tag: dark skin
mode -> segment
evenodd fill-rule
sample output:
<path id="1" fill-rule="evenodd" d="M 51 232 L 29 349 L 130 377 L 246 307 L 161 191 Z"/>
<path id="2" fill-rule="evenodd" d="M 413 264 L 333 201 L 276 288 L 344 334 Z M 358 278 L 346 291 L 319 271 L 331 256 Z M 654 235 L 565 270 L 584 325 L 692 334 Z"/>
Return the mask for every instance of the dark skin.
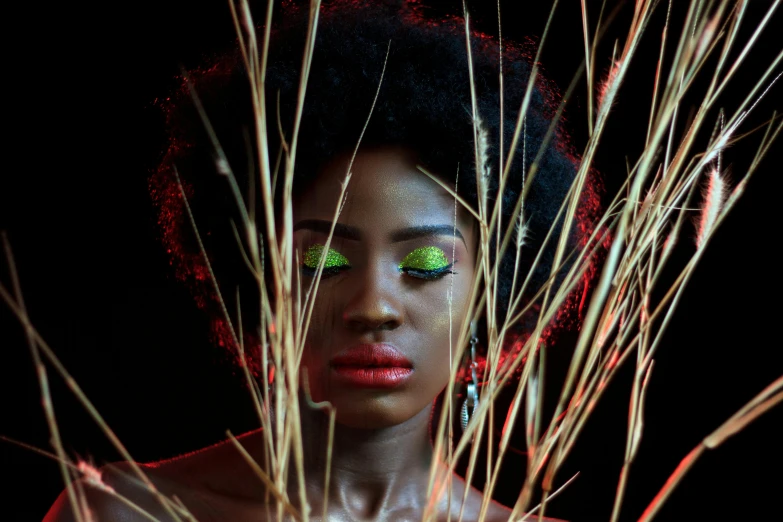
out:
<path id="1" fill-rule="evenodd" d="M 380 148 L 361 152 L 353 165 L 347 200 L 338 221 L 342 226 L 330 247 L 350 261 L 350 267 L 322 280 L 308 335 L 303 364 L 307 367 L 313 398 L 332 402 L 337 412 L 329 493 L 328 520 L 419 521 L 428 500 L 426 494 L 433 451 L 428 431 L 433 400 L 448 385 L 450 354 L 467 311 L 470 289 L 473 284 L 478 235 L 474 220 L 465 211 L 457 211 L 458 236 L 453 235 L 455 201 L 446 191 L 416 169 L 416 156 L 403 148 Z M 262 483 L 229 441 L 182 457 L 143 467 L 162 493 L 179 497 L 199 521 L 274 520 L 274 510 L 268 507 Z M 389 390 L 359 389 L 334 381 L 328 360 L 345 347 L 358 343 L 393 343 L 413 364 L 413 374 L 402 386 Z M 295 204 L 295 243 L 301 254 L 314 244 L 324 244 L 327 237 L 322 224 L 331 222 L 350 157 L 344 154 L 328 165 Z M 307 495 L 312 520 L 321 520 L 325 464 L 326 416 L 310 408 L 301 400 Z M 398 266 L 408 253 L 420 247 L 437 247 L 445 252 L 454 273 L 426 280 L 401 272 Z M 104 467 L 104 481 L 161 520 L 171 520 L 154 497 L 127 477 L 128 464 Z M 135 521 L 150 520 L 107 494 L 87 486 L 88 499 L 99 520 Z M 466 483 L 454 474 L 451 502 L 444 493 L 437 506 L 438 520 L 458 518 Z M 240 442 L 257 462 L 264 462 L 262 433 L 258 431 L 240 436 Z M 46 516 L 46 522 L 72 520 L 65 491 Z M 480 491 L 470 488 L 463 520 L 477 520 L 482 500 Z M 507 520 L 511 511 L 492 501 L 485 520 Z M 292 476 L 288 498 L 298 507 L 298 492 Z M 452 347 L 449 342 L 449 309 L 447 295 L 452 291 Z M 310 278 L 305 272 L 302 281 L 308 286 Z"/>

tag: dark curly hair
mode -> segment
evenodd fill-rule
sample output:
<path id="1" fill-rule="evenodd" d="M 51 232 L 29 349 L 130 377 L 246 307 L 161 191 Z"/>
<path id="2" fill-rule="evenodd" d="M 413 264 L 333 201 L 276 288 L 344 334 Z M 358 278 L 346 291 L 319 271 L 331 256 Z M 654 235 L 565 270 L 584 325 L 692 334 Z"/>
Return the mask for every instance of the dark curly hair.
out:
<path id="1" fill-rule="evenodd" d="M 365 124 L 389 49 L 384 80 L 361 146 L 396 145 L 415 150 L 421 163 L 432 171 L 453 178 L 459 164 L 458 193 L 475 208 L 477 204 L 471 99 L 464 22 L 461 18 L 426 19 L 414 1 L 395 6 L 385 2 L 337 0 L 322 6 L 300 129 L 294 192 L 304 189 L 330 157 L 353 148 Z M 232 292 L 248 271 L 241 263 L 227 217 L 235 216 L 235 205 L 224 176 L 217 176 L 213 149 L 195 107 L 186 82 L 194 87 L 242 187 L 253 168 L 248 149 L 254 130 L 249 81 L 238 49 L 206 59 L 206 64 L 183 75 L 181 87 L 161 105 L 167 118 L 169 145 L 162 161 L 150 180 L 151 195 L 156 205 L 161 234 L 178 278 L 188 283 L 200 307 L 212 312 L 214 333 L 218 344 L 232 347 L 209 277 L 185 214 L 172 168 L 179 172 L 220 284 Z M 499 137 L 502 123 L 506 159 L 532 65 L 530 44 L 505 43 L 503 47 L 504 119 L 501 123 L 498 42 L 492 37 L 475 31 L 470 35 L 478 113 L 489 135 L 492 172 L 489 185 L 490 209 L 498 190 Z M 307 11 L 289 3 L 284 7 L 282 20 L 275 20 L 267 72 L 267 110 L 272 162 L 280 145 L 276 130 L 278 110 L 284 131 L 290 136 L 296 103 L 307 22 Z M 521 255 L 520 267 L 530 266 L 571 185 L 580 162 L 559 124 L 553 140 L 547 145 L 524 205 L 530 238 Z M 554 86 L 538 75 L 526 117 L 525 140 L 528 164 L 524 166 L 522 150 L 517 151 L 503 195 L 503 225 L 511 224 L 511 212 L 520 196 L 524 174 L 543 141 L 560 99 Z M 581 200 L 570 242 L 575 247 L 583 245 L 593 230 L 599 208 L 598 179 L 592 174 Z M 595 269 L 591 269 L 563 306 L 547 335 L 573 320 Z M 501 261 L 498 291 L 499 317 L 505 317 L 516 255 L 511 247 Z M 550 277 L 556 241 L 550 241 L 533 275 L 530 296 Z"/>

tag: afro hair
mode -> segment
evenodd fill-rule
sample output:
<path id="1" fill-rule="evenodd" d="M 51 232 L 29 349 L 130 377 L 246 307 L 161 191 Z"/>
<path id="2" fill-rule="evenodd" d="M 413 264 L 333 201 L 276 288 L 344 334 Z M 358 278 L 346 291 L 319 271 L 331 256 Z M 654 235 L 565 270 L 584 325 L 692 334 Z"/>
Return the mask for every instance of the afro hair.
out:
<path id="1" fill-rule="evenodd" d="M 338 0 L 322 5 L 301 121 L 295 177 L 295 194 L 307 186 L 327 160 L 355 146 L 366 120 L 386 61 L 385 73 L 376 104 L 361 146 L 397 145 L 415 150 L 422 165 L 452 182 L 459 164 L 458 193 L 476 209 L 477 193 L 470 82 L 464 20 L 457 17 L 435 19 L 424 17 L 416 2 L 394 3 Z M 216 300 L 214 288 L 188 221 L 173 172 L 176 166 L 220 284 L 229 290 L 252 280 L 241 262 L 229 221 L 237 212 L 225 176 L 216 175 L 215 153 L 189 91 L 188 82 L 195 90 L 242 188 L 254 169 L 249 148 L 255 132 L 249 82 L 238 47 L 207 59 L 204 65 L 183 74 L 181 85 L 164 104 L 169 140 L 164 157 L 150 179 L 151 194 L 157 209 L 161 235 L 178 278 L 188 284 L 199 306 L 211 313 L 216 342 L 236 352 Z M 552 124 L 560 98 L 555 87 L 539 74 L 536 78 L 524 128 L 502 197 L 503 224 L 508 227 L 533 156 L 540 154 L 537 172 L 524 202 L 528 238 L 521 254 L 520 267 L 530 266 L 551 226 L 558 228 L 557 214 L 575 178 L 580 163 L 559 121 L 552 141 L 544 145 L 545 136 Z M 498 192 L 501 127 L 504 138 L 503 158 L 508 158 L 519 111 L 532 68 L 530 44 L 503 43 L 503 120 L 500 113 L 499 49 L 497 39 L 473 30 L 470 35 L 477 111 L 488 134 L 491 171 L 489 182 L 490 209 Z M 271 161 L 281 146 L 276 131 L 279 118 L 285 134 L 290 136 L 296 106 L 308 11 L 288 2 L 274 23 L 266 79 Z M 576 222 L 569 238 L 572 248 L 583 246 L 593 230 L 599 210 L 599 179 L 592 172 L 580 199 Z M 595 265 L 563 305 L 546 335 L 574 322 Z M 500 263 L 498 293 L 499 317 L 505 317 L 516 258 L 515 250 L 510 248 Z M 549 241 L 532 276 L 529 295 L 533 295 L 550 276 L 557 241 Z M 519 326 L 519 337 L 529 324 L 523 320 Z"/>

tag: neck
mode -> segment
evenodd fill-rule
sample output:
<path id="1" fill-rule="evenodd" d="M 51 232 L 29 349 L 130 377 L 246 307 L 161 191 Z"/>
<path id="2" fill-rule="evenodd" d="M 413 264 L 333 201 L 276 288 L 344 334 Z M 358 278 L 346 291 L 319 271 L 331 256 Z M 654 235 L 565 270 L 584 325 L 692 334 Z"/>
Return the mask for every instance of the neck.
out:
<path id="1" fill-rule="evenodd" d="M 405 505 L 409 507 L 423 507 L 433 450 L 429 438 L 430 405 L 412 418 L 399 425 L 377 429 L 364 429 L 335 424 L 330 468 L 329 491 L 330 505 L 364 517 L 378 516 L 392 505 Z M 326 484 L 325 480 L 329 424 L 328 415 L 321 411 L 310 409 L 303 401 L 300 407 L 303 438 L 305 469 L 308 485 L 308 496 L 311 500 L 322 499 Z"/>

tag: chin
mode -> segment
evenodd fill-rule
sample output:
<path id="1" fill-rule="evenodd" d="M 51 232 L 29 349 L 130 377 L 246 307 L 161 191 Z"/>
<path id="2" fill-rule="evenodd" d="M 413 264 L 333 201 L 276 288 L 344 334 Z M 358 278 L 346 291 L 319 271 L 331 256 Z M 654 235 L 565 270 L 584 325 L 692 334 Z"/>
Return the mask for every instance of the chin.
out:
<path id="1" fill-rule="evenodd" d="M 397 397 L 387 394 L 378 394 L 377 396 L 364 398 L 345 396 L 336 399 L 332 402 L 336 411 L 336 422 L 350 428 L 374 430 L 387 428 L 402 424 L 418 414 L 424 408 L 414 409 L 398 396 Z"/>

